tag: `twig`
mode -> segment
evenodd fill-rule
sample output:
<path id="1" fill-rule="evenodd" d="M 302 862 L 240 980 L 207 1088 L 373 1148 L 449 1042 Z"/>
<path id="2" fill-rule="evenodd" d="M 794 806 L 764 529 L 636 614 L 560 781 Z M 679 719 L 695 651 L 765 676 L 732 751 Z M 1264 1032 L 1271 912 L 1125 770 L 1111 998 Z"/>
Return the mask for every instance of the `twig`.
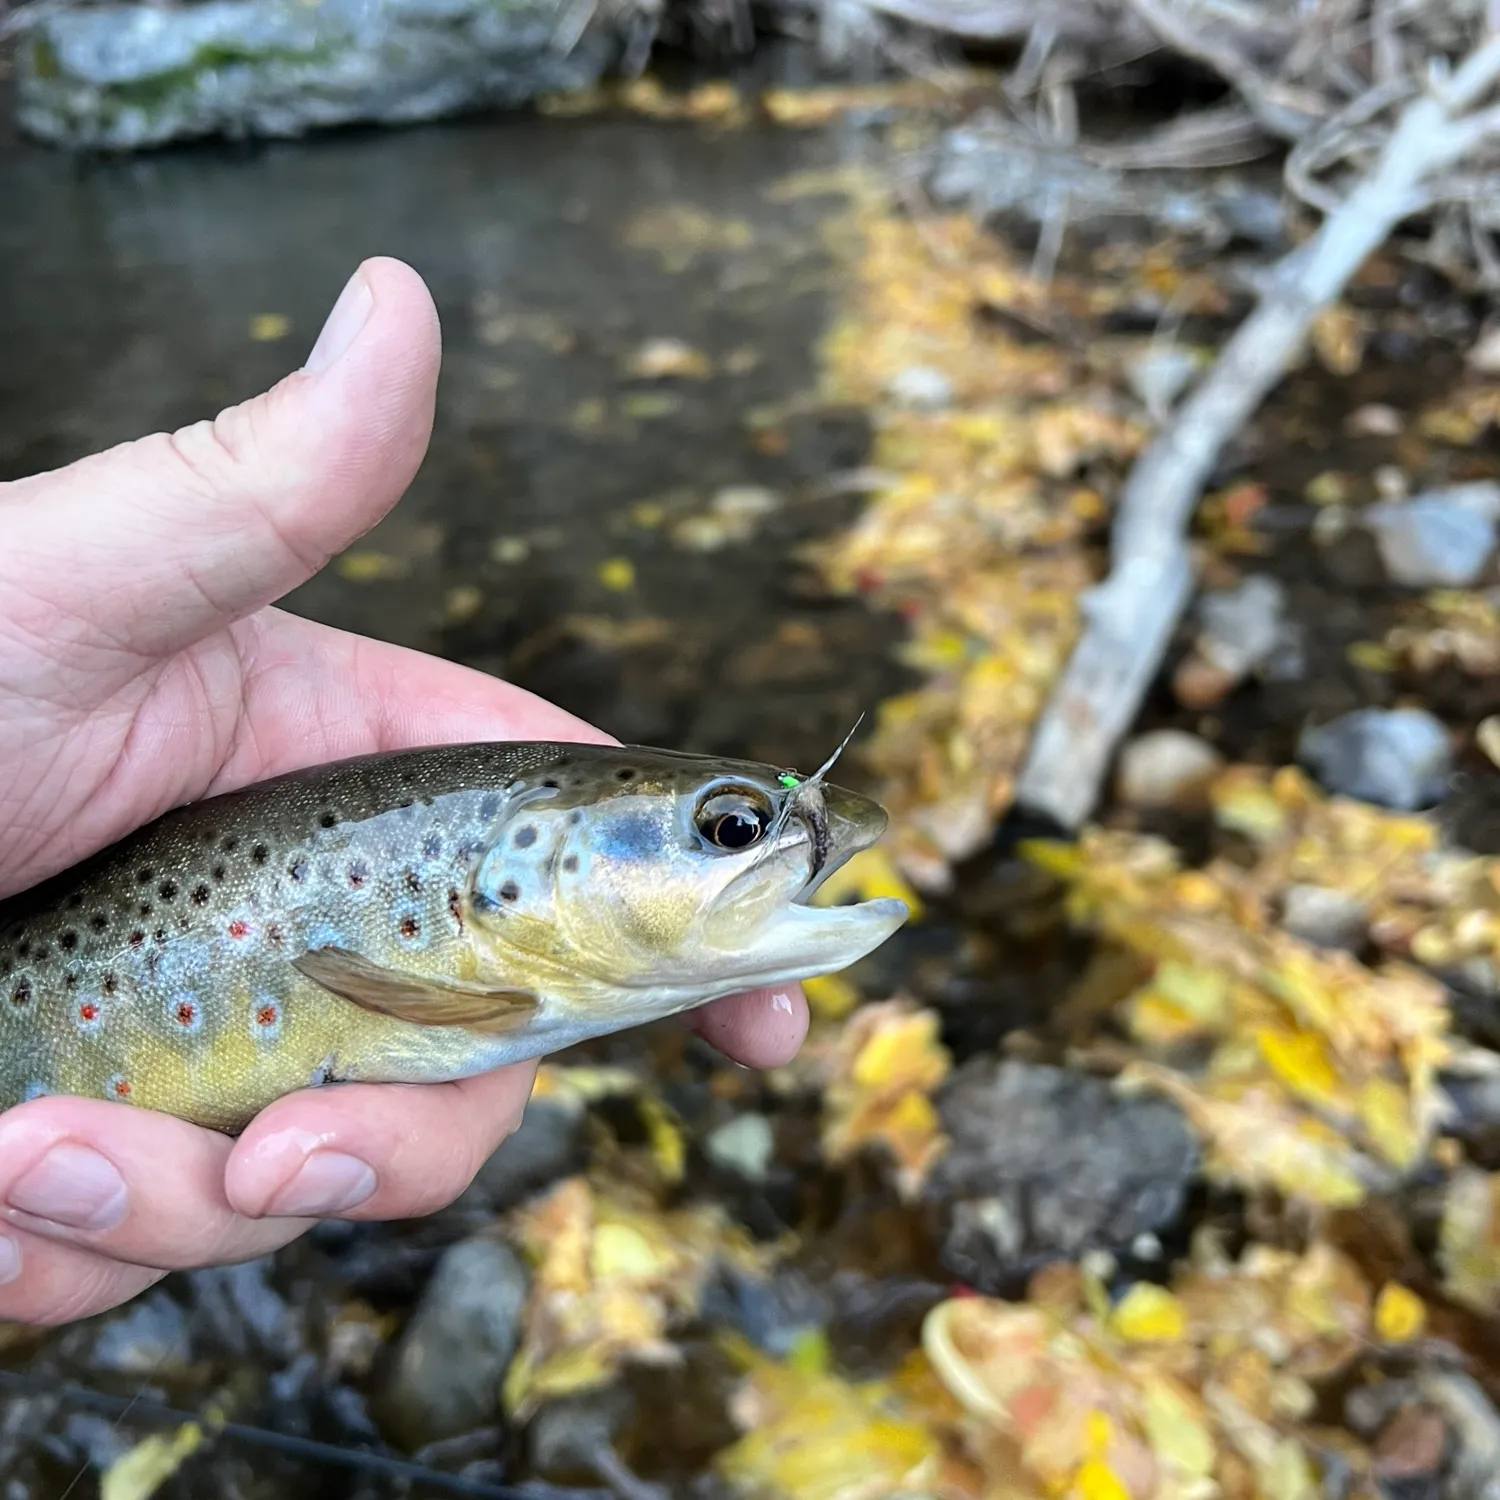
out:
<path id="1" fill-rule="evenodd" d="M 1196 502 L 1224 444 L 1237 433 L 1300 354 L 1314 321 L 1400 221 L 1422 204 L 1427 180 L 1460 159 L 1488 131 L 1500 128 L 1492 110 L 1464 116 L 1500 72 L 1499 34 L 1478 47 L 1452 79 L 1407 104 L 1373 168 L 1328 216 L 1313 237 L 1278 263 L 1257 306 L 1226 345 L 1214 367 L 1135 465 L 1122 491 L 1113 529 L 1111 574 L 1083 600 L 1085 631 L 1037 727 L 1017 788 L 1017 803 L 1074 830 L 1092 813 L 1115 747 L 1135 717 L 1192 593 L 1194 577 L 1186 533 Z"/>

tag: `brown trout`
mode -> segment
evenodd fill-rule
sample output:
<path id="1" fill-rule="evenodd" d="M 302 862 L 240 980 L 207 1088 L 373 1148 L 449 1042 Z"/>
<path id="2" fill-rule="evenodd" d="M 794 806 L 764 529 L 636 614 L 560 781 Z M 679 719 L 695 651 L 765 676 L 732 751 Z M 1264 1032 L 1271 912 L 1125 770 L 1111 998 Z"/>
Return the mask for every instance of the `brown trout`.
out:
<path id="1" fill-rule="evenodd" d="M 821 881 L 885 831 L 885 811 L 855 792 L 759 764 L 632 747 L 508 742 L 441 747 L 363 757 L 278 778 L 174 810 L 72 870 L 0 904 L 0 1109 L 48 1092 L 126 1102 L 232 1133 L 282 1094 L 335 1081 L 432 1082 L 460 1079 L 697 1006 L 725 994 L 835 972 L 877 948 L 908 916 L 897 899 L 821 908 L 807 903 Z"/>

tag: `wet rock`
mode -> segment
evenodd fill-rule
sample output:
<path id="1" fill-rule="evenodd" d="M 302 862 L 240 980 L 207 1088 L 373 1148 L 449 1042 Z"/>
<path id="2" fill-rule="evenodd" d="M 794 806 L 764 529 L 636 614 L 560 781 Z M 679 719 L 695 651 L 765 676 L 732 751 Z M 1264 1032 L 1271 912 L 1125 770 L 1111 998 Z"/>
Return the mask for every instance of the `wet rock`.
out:
<path id="1" fill-rule="evenodd" d="M 1364 904 L 1347 893 L 1313 885 L 1295 884 L 1287 887 L 1283 894 L 1282 927 L 1294 936 L 1316 946 L 1333 949 L 1357 950 L 1365 940 L 1368 928 L 1368 916 Z"/>
<path id="2" fill-rule="evenodd" d="M 609 24 L 593 24 L 572 48 L 557 46 L 557 10 L 544 0 L 386 0 L 373 6 L 361 0 L 209 0 L 193 5 L 118 4 L 39 11 L 22 38 L 16 65 L 19 124 L 34 137 L 76 149 L 133 150 L 194 137 L 295 137 L 311 130 L 358 122 L 401 124 L 434 119 L 468 109 L 518 106 L 544 93 L 578 89 L 596 81 L 621 52 L 621 34 Z"/>
<path id="3" fill-rule="evenodd" d="M 668 1492 L 660 1486 L 642 1481 L 623 1463 L 615 1449 L 616 1436 L 631 1416 L 633 1404 L 626 1393 L 618 1387 L 548 1403 L 529 1423 L 530 1459 L 537 1472 L 552 1483 L 572 1485 L 601 1480 L 622 1500 L 666 1500 Z"/>
<path id="4" fill-rule="evenodd" d="M 181 1368 L 190 1362 L 192 1355 L 188 1318 L 183 1308 L 165 1292 L 157 1291 L 134 1302 L 104 1325 L 89 1355 L 91 1368 L 115 1373 L 157 1376 Z"/>
<path id="5" fill-rule="evenodd" d="M 520 1127 L 496 1149 L 455 1204 L 457 1210 L 493 1214 L 506 1211 L 553 1182 L 581 1168 L 586 1156 L 583 1113 L 574 1107 L 549 1100 L 532 1100 L 527 1107 Z"/>
<path id="6" fill-rule="evenodd" d="M 1452 767 L 1452 750 L 1447 730 L 1433 715 L 1417 708 L 1387 709 L 1367 708 L 1348 713 L 1322 726 L 1305 730 L 1299 742 L 1298 757 L 1330 792 L 1401 811 L 1413 811 L 1433 805 L 1443 797 Z"/>
<path id="7" fill-rule="evenodd" d="M 271 1281 L 275 1258 L 268 1256 L 234 1265 L 208 1268 L 188 1273 L 187 1280 L 194 1306 L 194 1326 L 203 1347 L 212 1347 L 216 1353 L 246 1358 L 254 1354 L 289 1359 L 298 1351 L 302 1340 L 299 1322 Z"/>
<path id="8" fill-rule="evenodd" d="M 1375 539 L 1387 577 L 1398 585 L 1415 588 L 1472 586 L 1487 568 L 1496 546 L 1496 529 L 1500 514 L 1500 483 L 1483 481 L 1426 492 L 1402 503 L 1382 503 L 1368 507 L 1360 517 Z"/>
<path id="9" fill-rule="evenodd" d="M 739 1116 L 712 1132 L 705 1142 L 706 1155 L 717 1165 L 740 1174 L 752 1183 L 764 1180 L 774 1152 L 774 1132 L 771 1124 L 763 1115 L 748 1113 Z"/>
<path id="10" fill-rule="evenodd" d="M 1121 751 L 1117 780 L 1118 797 L 1128 806 L 1140 809 L 1198 810 L 1206 806 L 1208 787 L 1225 762 L 1217 750 L 1199 737 L 1177 730 L 1165 729 L 1140 736 L 1126 744 Z"/>
<path id="11" fill-rule="evenodd" d="M 1455 1372 L 1428 1370 L 1418 1375 L 1417 1386 L 1426 1404 L 1441 1413 L 1447 1424 L 1453 1450 L 1447 1467 L 1445 1493 L 1449 1500 L 1500 1500 L 1500 1418 L 1480 1385 L 1469 1376 Z"/>
<path id="12" fill-rule="evenodd" d="M 527 1270 L 516 1253 L 495 1236 L 478 1235 L 451 1247 L 441 1259 L 398 1343 L 380 1395 L 378 1410 L 384 1425 L 408 1452 L 495 1421 L 501 1384 L 517 1348 L 529 1283 Z"/>
<path id="13" fill-rule="evenodd" d="M 942 1259 L 949 1272 L 982 1291 L 1001 1293 L 1044 1262 L 1100 1249 L 1123 1255 L 1141 1235 L 1161 1232 L 1177 1219 L 1200 1156 L 1196 1140 L 1176 1106 L 1161 1098 L 1119 1096 L 1106 1081 L 1045 1066 L 981 1058 L 964 1065 L 943 1090 L 937 1103 L 952 1146 L 935 1170 L 930 1191 L 943 1205 L 947 1223 Z"/>

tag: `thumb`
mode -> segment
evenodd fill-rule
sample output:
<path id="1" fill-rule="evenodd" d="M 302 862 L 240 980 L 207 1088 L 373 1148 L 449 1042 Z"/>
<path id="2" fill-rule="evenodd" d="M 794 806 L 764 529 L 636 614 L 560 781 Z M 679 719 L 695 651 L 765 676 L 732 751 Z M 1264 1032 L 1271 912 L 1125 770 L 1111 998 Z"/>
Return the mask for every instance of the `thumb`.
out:
<path id="1" fill-rule="evenodd" d="M 62 629 L 74 649 L 107 651 L 119 657 L 122 674 L 139 671 L 142 657 L 164 657 L 251 613 L 299 585 L 381 518 L 399 499 L 421 463 L 431 431 L 441 346 L 436 310 L 421 277 L 399 261 L 376 258 L 363 263 L 341 293 L 305 365 L 268 392 L 176 433 L 153 435 L 0 489 L 0 522 L 7 536 L 0 567 L 6 614 L 54 641 Z"/>

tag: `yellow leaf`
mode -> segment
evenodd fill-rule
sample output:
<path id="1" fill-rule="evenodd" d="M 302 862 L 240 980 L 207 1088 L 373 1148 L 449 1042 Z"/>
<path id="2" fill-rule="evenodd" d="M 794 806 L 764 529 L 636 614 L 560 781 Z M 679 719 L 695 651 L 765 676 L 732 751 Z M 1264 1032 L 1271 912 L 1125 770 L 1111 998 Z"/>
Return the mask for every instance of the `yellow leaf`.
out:
<path id="1" fill-rule="evenodd" d="M 824 881 L 812 898 L 815 905 L 832 906 L 851 900 L 861 901 L 893 897 L 906 903 L 914 921 L 922 916 L 922 904 L 916 893 L 897 871 L 888 854 L 883 848 L 875 847 L 859 852 Z"/>
<path id="2" fill-rule="evenodd" d="M 660 1101 L 648 1095 L 639 1100 L 639 1108 L 647 1127 L 653 1159 L 664 1182 L 674 1185 L 682 1181 L 685 1168 L 687 1148 L 684 1134 L 680 1122 Z"/>
<path id="3" fill-rule="evenodd" d="M 1321 1106 L 1334 1106 L 1341 1102 L 1343 1091 L 1323 1040 L 1313 1033 L 1261 1029 L 1256 1035 L 1258 1046 L 1272 1070 L 1293 1094 Z"/>
<path id="4" fill-rule="evenodd" d="M 1360 1116 L 1376 1148 L 1388 1163 L 1403 1170 L 1413 1167 L 1421 1156 L 1423 1140 L 1412 1118 L 1412 1102 L 1406 1090 L 1387 1078 L 1372 1078 L 1363 1086 L 1359 1100 Z"/>
<path id="5" fill-rule="evenodd" d="M 1088 1459 L 1080 1466 L 1074 1481 L 1073 1492 L 1080 1500 L 1133 1500 L 1129 1488 L 1107 1464 L 1098 1459 Z"/>
<path id="6" fill-rule="evenodd" d="M 597 571 L 598 578 L 603 587 L 613 592 L 626 592 L 635 586 L 636 574 L 634 565 L 629 559 L 621 557 L 609 558 L 601 563 Z"/>
<path id="7" fill-rule="evenodd" d="M 149 1436 L 115 1461 L 102 1476 L 100 1488 L 101 1500 L 146 1500 L 179 1470 L 183 1462 L 201 1446 L 204 1435 L 202 1427 L 195 1423 L 185 1423 L 170 1437 L 159 1434 Z"/>
<path id="8" fill-rule="evenodd" d="M 802 986 L 814 1016 L 831 1021 L 841 1020 L 859 1006 L 862 998 L 859 990 L 848 980 L 837 974 L 803 980 Z"/>
<path id="9" fill-rule="evenodd" d="M 1113 1309 L 1110 1321 L 1115 1332 L 1128 1342 L 1178 1342 L 1188 1333 L 1185 1309 L 1174 1295 L 1164 1288 L 1150 1283 L 1137 1282 Z"/>
<path id="10" fill-rule="evenodd" d="M 1388 1283 L 1381 1289 L 1374 1308 L 1374 1321 L 1376 1332 L 1382 1341 L 1392 1344 L 1406 1343 L 1420 1336 L 1426 1324 L 1426 1307 L 1421 1298 L 1399 1283 Z"/>
<path id="11" fill-rule="evenodd" d="M 274 313 L 258 314 L 250 320 L 249 333 L 251 340 L 257 342 L 276 342 L 285 337 L 290 331 L 291 321 L 286 315 Z"/>
<path id="12" fill-rule="evenodd" d="M 1148 1373 L 1143 1380 L 1143 1422 L 1150 1445 L 1160 1462 L 1184 1474 L 1202 1478 L 1212 1473 L 1216 1457 L 1216 1444 L 1201 1416 L 1201 1405 L 1169 1377 Z"/>
<path id="13" fill-rule="evenodd" d="M 406 559 L 370 550 L 346 552 L 339 558 L 335 566 L 339 574 L 348 581 L 356 583 L 370 583 L 403 579 L 410 574 L 410 565 Z"/>

